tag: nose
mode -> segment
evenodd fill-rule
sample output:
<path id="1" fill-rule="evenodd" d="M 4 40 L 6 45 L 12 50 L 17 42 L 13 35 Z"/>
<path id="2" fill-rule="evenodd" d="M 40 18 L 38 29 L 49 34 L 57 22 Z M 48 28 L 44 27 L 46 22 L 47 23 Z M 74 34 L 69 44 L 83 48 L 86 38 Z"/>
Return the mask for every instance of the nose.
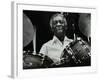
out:
<path id="1" fill-rule="evenodd" d="M 57 26 L 61 25 L 61 23 L 59 22 L 57 22 Z"/>

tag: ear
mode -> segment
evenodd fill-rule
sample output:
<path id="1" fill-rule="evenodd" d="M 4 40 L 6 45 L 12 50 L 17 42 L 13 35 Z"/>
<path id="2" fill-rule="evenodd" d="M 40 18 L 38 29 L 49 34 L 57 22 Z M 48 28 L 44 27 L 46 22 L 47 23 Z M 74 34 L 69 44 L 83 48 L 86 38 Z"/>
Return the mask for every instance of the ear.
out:
<path id="1" fill-rule="evenodd" d="M 55 28 L 51 27 L 51 32 L 54 33 L 54 29 Z"/>

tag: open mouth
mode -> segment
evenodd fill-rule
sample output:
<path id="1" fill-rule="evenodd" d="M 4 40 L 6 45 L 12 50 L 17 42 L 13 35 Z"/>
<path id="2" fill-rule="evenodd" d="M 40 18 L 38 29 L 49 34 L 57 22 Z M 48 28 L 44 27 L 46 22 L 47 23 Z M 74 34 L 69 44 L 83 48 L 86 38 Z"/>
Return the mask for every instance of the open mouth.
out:
<path id="1" fill-rule="evenodd" d="M 63 27 L 62 26 L 60 27 L 56 27 L 58 33 L 61 32 L 63 32 Z"/>
<path id="2" fill-rule="evenodd" d="M 58 33 L 63 32 L 63 31 L 64 30 L 61 29 L 57 30 Z"/>

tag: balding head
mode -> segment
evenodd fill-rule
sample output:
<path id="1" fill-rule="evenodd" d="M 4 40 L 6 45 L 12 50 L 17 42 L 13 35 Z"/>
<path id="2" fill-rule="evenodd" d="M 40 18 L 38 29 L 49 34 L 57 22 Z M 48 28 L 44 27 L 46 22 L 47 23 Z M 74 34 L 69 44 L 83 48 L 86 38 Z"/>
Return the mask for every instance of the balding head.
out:
<path id="1" fill-rule="evenodd" d="M 58 13 L 56 14 L 55 14 L 51 17 L 50 22 L 51 29 L 56 23 L 55 19 L 57 18 L 58 20 L 60 18 L 62 24 L 63 22 L 64 26 L 67 26 L 67 22 L 65 17 L 64 16 L 64 15 Z"/>
<path id="2" fill-rule="evenodd" d="M 57 13 L 58 14 L 55 14 L 51 17 L 50 22 L 50 24 L 52 31 L 56 37 L 61 37 L 65 35 L 65 29 L 67 29 L 67 22 L 65 17 L 61 14 Z"/>

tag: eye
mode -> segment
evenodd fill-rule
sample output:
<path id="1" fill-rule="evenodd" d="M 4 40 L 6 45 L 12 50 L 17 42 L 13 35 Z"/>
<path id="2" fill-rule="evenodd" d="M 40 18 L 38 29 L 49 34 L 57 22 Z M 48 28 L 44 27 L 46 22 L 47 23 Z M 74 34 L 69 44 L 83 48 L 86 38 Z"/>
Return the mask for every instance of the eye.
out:
<path id="1" fill-rule="evenodd" d="M 58 22 L 59 21 L 53 21 L 53 25 L 56 25 Z"/>
<path id="2" fill-rule="evenodd" d="M 53 25 L 56 25 L 57 23 L 64 24 L 64 21 L 62 20 L 56 20 L 58 21 L 53 21 Z"/>
<path id="3" fill-rule="evenodd" d="M 62 20 L 59 21 L 60 24 L 64 24 L 64 21 Z"/>

